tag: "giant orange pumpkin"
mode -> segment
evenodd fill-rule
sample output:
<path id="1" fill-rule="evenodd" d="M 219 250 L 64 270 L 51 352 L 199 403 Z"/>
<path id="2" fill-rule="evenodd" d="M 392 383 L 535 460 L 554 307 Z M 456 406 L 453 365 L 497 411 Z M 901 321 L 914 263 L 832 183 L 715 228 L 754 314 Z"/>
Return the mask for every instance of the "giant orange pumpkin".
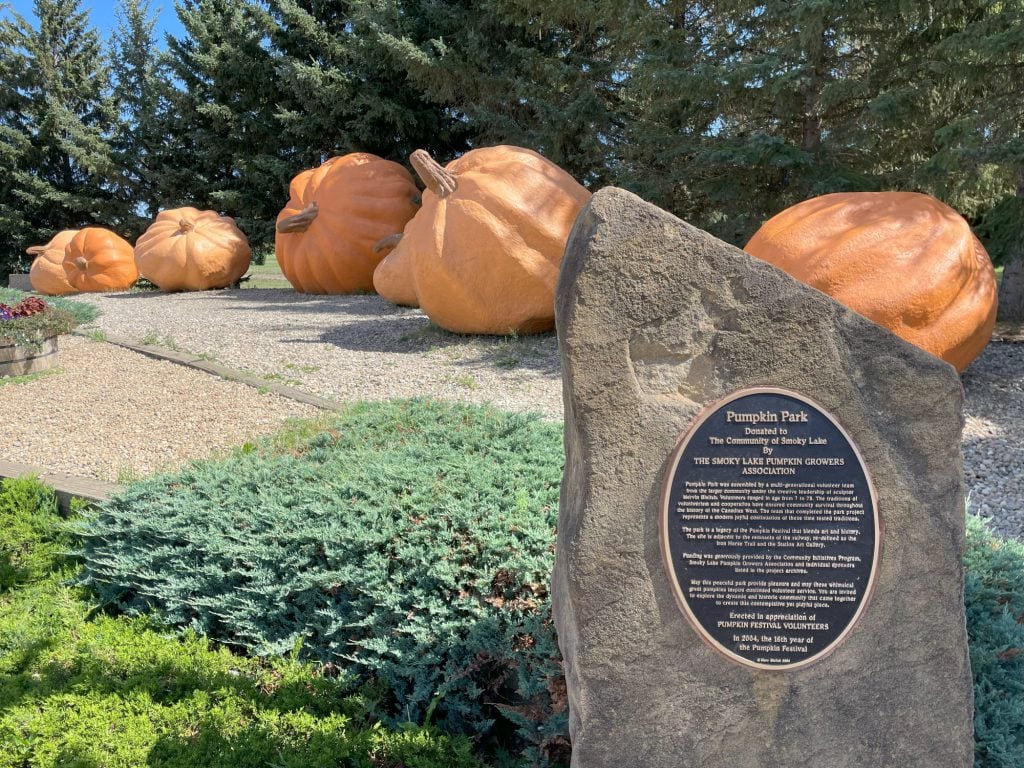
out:
<path id="1" fill-rule="evenodd" d="M 904 192 L 836 193 L 815 198 L 788 208 L 765 223 L 744 248 L 747 252 L 780 268 L 797 279 L 820 290 L 910 342 L 943 359 L 962 371 L 985 348 L 995 323 L 997 299 L 993 265 L 981 244 L 973 235 L 967 222 L 953 209 L 925 194 Z"/>
<path id="2" fill-rule="evenodd" d="M 30 269 L 30 283 L 35 292 L 51 296 L 68 295 L 78 290 L 68 282 L 63 266 L 66 246 L 79 230 L 64 230 L 59 232 L 45 245 L 28 247 L 27 253 L 35 257 Z"/>
<path id="3" fill-rule="evenodd" d="M 404 285 L 414 286 L 419 305 L 435 324 L 453 332 L 495 334 L 540 332 L 554 327 L 554 292 L 564 248 L 577 215 L 591 194 L 566 172 L 534 151 L 509 145 L 474 149 L 443 168 L 421 149 L 412 154 L 411 161 L 426 186 L 422 208 L 405 229 L 402 240 L 388 258 L 396 268 L 410 269 L 411 278 Z"/>
<path id="4" fill-rule="evenodd" d="M 290 184 L 290 200 L 277 218 L 275 249 L 278 262 L 285 277 L 300 292 L 322 294 L 343 294 L 373 291 L 373 271 L 389 249 L 389 238 L 399 234 L 418 209 L 420 194 L 410 173 L 400 165 L 367 153 L 354 153 L 330 159 L 319 167 L 299 173 Z"/>
<path id="5" fill-rule="evenodd" d="M 68 281 L 76 290 L 86 292 L 107 292 L 128 290 L 140 277 L 135 263 L 132 245 L 111 231 L 97 227 L 87 227 L 76 233 L 66 246 L 63 267 Z"/>
<path id="6" fill-rule="evenodd" d="M 164 291 L 192 291 L 227 287 L 241 278 L 249 267 L 251 252 L 247 239 L 230 217 L 222 216 L 214 211 L 202 211 L 189 207 L 162 211 L 153 223 L 137 241 L 135 247 L 135 261 L 141 275 Z"/>

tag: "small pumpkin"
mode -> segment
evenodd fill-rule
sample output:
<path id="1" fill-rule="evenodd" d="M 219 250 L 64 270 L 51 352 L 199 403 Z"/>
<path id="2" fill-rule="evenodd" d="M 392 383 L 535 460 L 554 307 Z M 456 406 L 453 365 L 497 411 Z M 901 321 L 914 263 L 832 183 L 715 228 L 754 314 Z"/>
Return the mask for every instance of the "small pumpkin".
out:
<path id="1" fill-rule="evenodd" d="M 992 262 L 964 219 L 953 209 L 928 195 L 908 192 L 881 192 L 877 193 L 837 193 L 814 198 L 788 208 L 765 223 L 744 247 L 747 252 L 780 268 L 801 281 L 816 288 L 910 342 L 954 365 L 960 372 L 981 353 L 990 338 L 995 322 L 997 299 Z"/>
<path id="2" fill-rule="evenodd" d="M 578 213 L 591 196 L 589 192 L 562 169 L 532 150 L 511 146 L 496 146 L 474 149 L 443 168 L 421 149 L 409 159 L 426 186 L 422 208 L 406 227 L 401 241 L 387 259 L 395 269 L 408 268 L 410 276 L 403 286 L 414 286 L 419 305 L 435 324 L 453 332 L 495 334 L 542 332 L 554 327 L 554 292 L 564 248 Z M 391 278 L 382 273 L 379 288 Z"/>
<path id="3" fill-rule="evenodd" d="M 210 210 L 202 211 L 189 206 L 161 212 L 147 230 L 137 240 L 134 251 L 136 265 L 141 275 L 164 291 L 195 291 L 227 287 L 243 276 L 250 265 L 251 250 L 246 237 L 231 218 Z"/>
<path id="4" fill-rule="evenodd" d="M 275 245 L 277 259 L 283 273 L 297 291 L 318 294 L 347 294 L 373 291 L 373 271 L 390 249 L 390 239 L 399 234 L 419 208 L 420 193 L 410 173 L 400 165 L 368 153 L 353 153 L 329 159 L 317 168 L 301 172 L 291 181 L 289 201 L 277 218 Z"/>
<path id="5" fill-rule="evenodd" d="M 139 274 L 135 264 L 133 246 L 110 230 L 97 227 L 87 227 L 77 232 L 70 240 L 65 250 L 63 266 L 67 280 L 79 292 L 107 292 L 127 290 L 138 280 Z"/>
<path id="6" fill-rule="evenodd" d="M 63 266 L 66 246 L 79 230 L 61 230 L 47 244 L 29 247 L 25 252 L 35 257 L 29 272 L 31 286 L 35 292 L 52 296 L 57 296 L 75 293 L 77 289 L 68 282 Z"/>

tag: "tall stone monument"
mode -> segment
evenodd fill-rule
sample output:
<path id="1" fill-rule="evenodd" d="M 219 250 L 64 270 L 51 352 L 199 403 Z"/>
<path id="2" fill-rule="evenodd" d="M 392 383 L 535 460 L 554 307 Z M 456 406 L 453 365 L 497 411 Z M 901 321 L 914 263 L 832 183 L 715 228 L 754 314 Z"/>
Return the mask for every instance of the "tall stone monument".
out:
<path id="1" fill-rule="evenodd" d="M 577 220 L 564 257 L 557 297 L 557 325 L 564 372 L 566 457 L 553 588 L 554 610 L 568 684 L 574 767 L 583 768 L 964 768 L 973 765 L 972 692 L 963 607 L 964 485 L 960 453 L 962 391 L 955 369 L 784 274 L 620 189 L 598 192 Z"/>

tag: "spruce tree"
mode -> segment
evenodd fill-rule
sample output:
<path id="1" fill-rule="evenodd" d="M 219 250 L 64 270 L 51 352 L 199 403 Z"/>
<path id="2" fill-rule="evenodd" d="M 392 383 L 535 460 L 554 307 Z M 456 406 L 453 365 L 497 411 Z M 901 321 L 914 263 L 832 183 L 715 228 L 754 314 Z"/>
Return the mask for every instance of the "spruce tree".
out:
<path id="1" fill-rule="evenodd" d="M 984 0 L 971 0 L 944 8 L 933 23 L 939 28 L 934 46 L 926 53 L 933 70 L 939 73 L 944 89 L 957 97 L 936 132 L 938 148 L 926 167 L 934 179 L 953 178 L 957 183 L 948 196 L 956 196 L 959 208 L 981 219 L 980 233 L 992 257 L 1005 268 L 999 294 L 1000 316 L 1005 320 L 1024 321 L 1024 2 L 1017 0 L 995 3 Z"/>
<path id="2" fill-rule="evenodd" d="M 293 172 L 318 163 L 328 156 L 362 150 L 403 163 L 419 147 L 443 156 L 465 147 L 465 125 L 440 103 L 410 81 L 405 67 L 377 38 L 379 16 L 369 12 L 367 3 L 333 0 L 267 0 L 271 24 L 268 28 L 283 92 L 278 116 L 282 119 L 290 146 Z M 415 3 L 400 18 L 392 19 L 405 33 L 418 34 L 424 20 Z"/>
<path id="3" fill-rule="evenodd" d="M 158 186 L 161 206 L 195 205 L 233 216 L 256 248 L 272 243 L 275 216 L 287 199 L 287 184 L 292 172 L 286 159 L 291 151 L 276 113 L 283 96 L 266 29 L 269 23 L 262 8 L 243 0 L 182 0 L 175 6 L 186 33 L 181 39 L 169 38 L 168 65 L 170 76 L 178 82 L 160 122 L 167 162 L 161 164 Z"/>
<path id="4" fill-rule="evenodd" d="M 116 175 L 116 162 L 109 142 L 117 116 L 109 92 L 109 74 L 98 37 L 77 0 L 35 0 L 34 9 L 38 28 L 16 14 L 0 22 L 0 156 L 5 168 L 0 187 L 0 249 L 10 268 L 25 268 L 28 260 L 20 256 L 28 245 L 47 241 L 57 230 L 88 225 L 121 226 L 125 211 L 112 194 L 111 181 Z"/>
<path id="5" fill-rule="evenodd" d="M 111 63 L 114 80 L 113 94 L 119 115 L 119 124 L 112 143 L 120 172 L 115 188 L 131 219 L 131 235 L 138 235 L 159 210 L 161 200 L 158 185 L 158 179 L 164 157 L 165 136 L 159 121 L 159 114 L 169 94 L 165 79 L 160 76 L 160 57 L 154 33 L 154 21 L 148 0 L 121 0 L 118 10 L 118 25 L 112 40 Z"/>
<path id="6" fill-rule="evenodd" d="M 467 127 L 471 145 L 507 143 L 535 149 L 592 187 L 606 183 L 622 133 L 618 101 L 622 83 L 623 49 L 633 38 L 622 33 L 622 18 L 634 4 L 624 0 L 603 0 L 595 3 L 489 0 L 436 3 L 399 0 L 353 2 L 356 17 L 374 28 L 379 44 L 407 70 L 410 81 L 447 109 Z"/>

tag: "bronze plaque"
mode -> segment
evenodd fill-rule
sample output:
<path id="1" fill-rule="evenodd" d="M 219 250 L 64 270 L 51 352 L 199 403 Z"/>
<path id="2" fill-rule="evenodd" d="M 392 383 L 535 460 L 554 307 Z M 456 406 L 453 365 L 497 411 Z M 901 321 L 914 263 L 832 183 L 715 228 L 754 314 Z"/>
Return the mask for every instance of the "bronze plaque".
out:
<path id="1" fill-rule="evenodd" d="M 709 406 L 685 432 L 670 459 L 662 495 L 661 546 L 668 573 L 681 609 L 702 639 L 734 661 L 761 669 L 793 669 L 812 663 L 833 651 L 850 632 L 867 604 L 878 560 L 881 535 L 874 489 L 859 450 L 841 426 L 823 408 L 797 392 L 767 387 L 742 389 Z"/>

